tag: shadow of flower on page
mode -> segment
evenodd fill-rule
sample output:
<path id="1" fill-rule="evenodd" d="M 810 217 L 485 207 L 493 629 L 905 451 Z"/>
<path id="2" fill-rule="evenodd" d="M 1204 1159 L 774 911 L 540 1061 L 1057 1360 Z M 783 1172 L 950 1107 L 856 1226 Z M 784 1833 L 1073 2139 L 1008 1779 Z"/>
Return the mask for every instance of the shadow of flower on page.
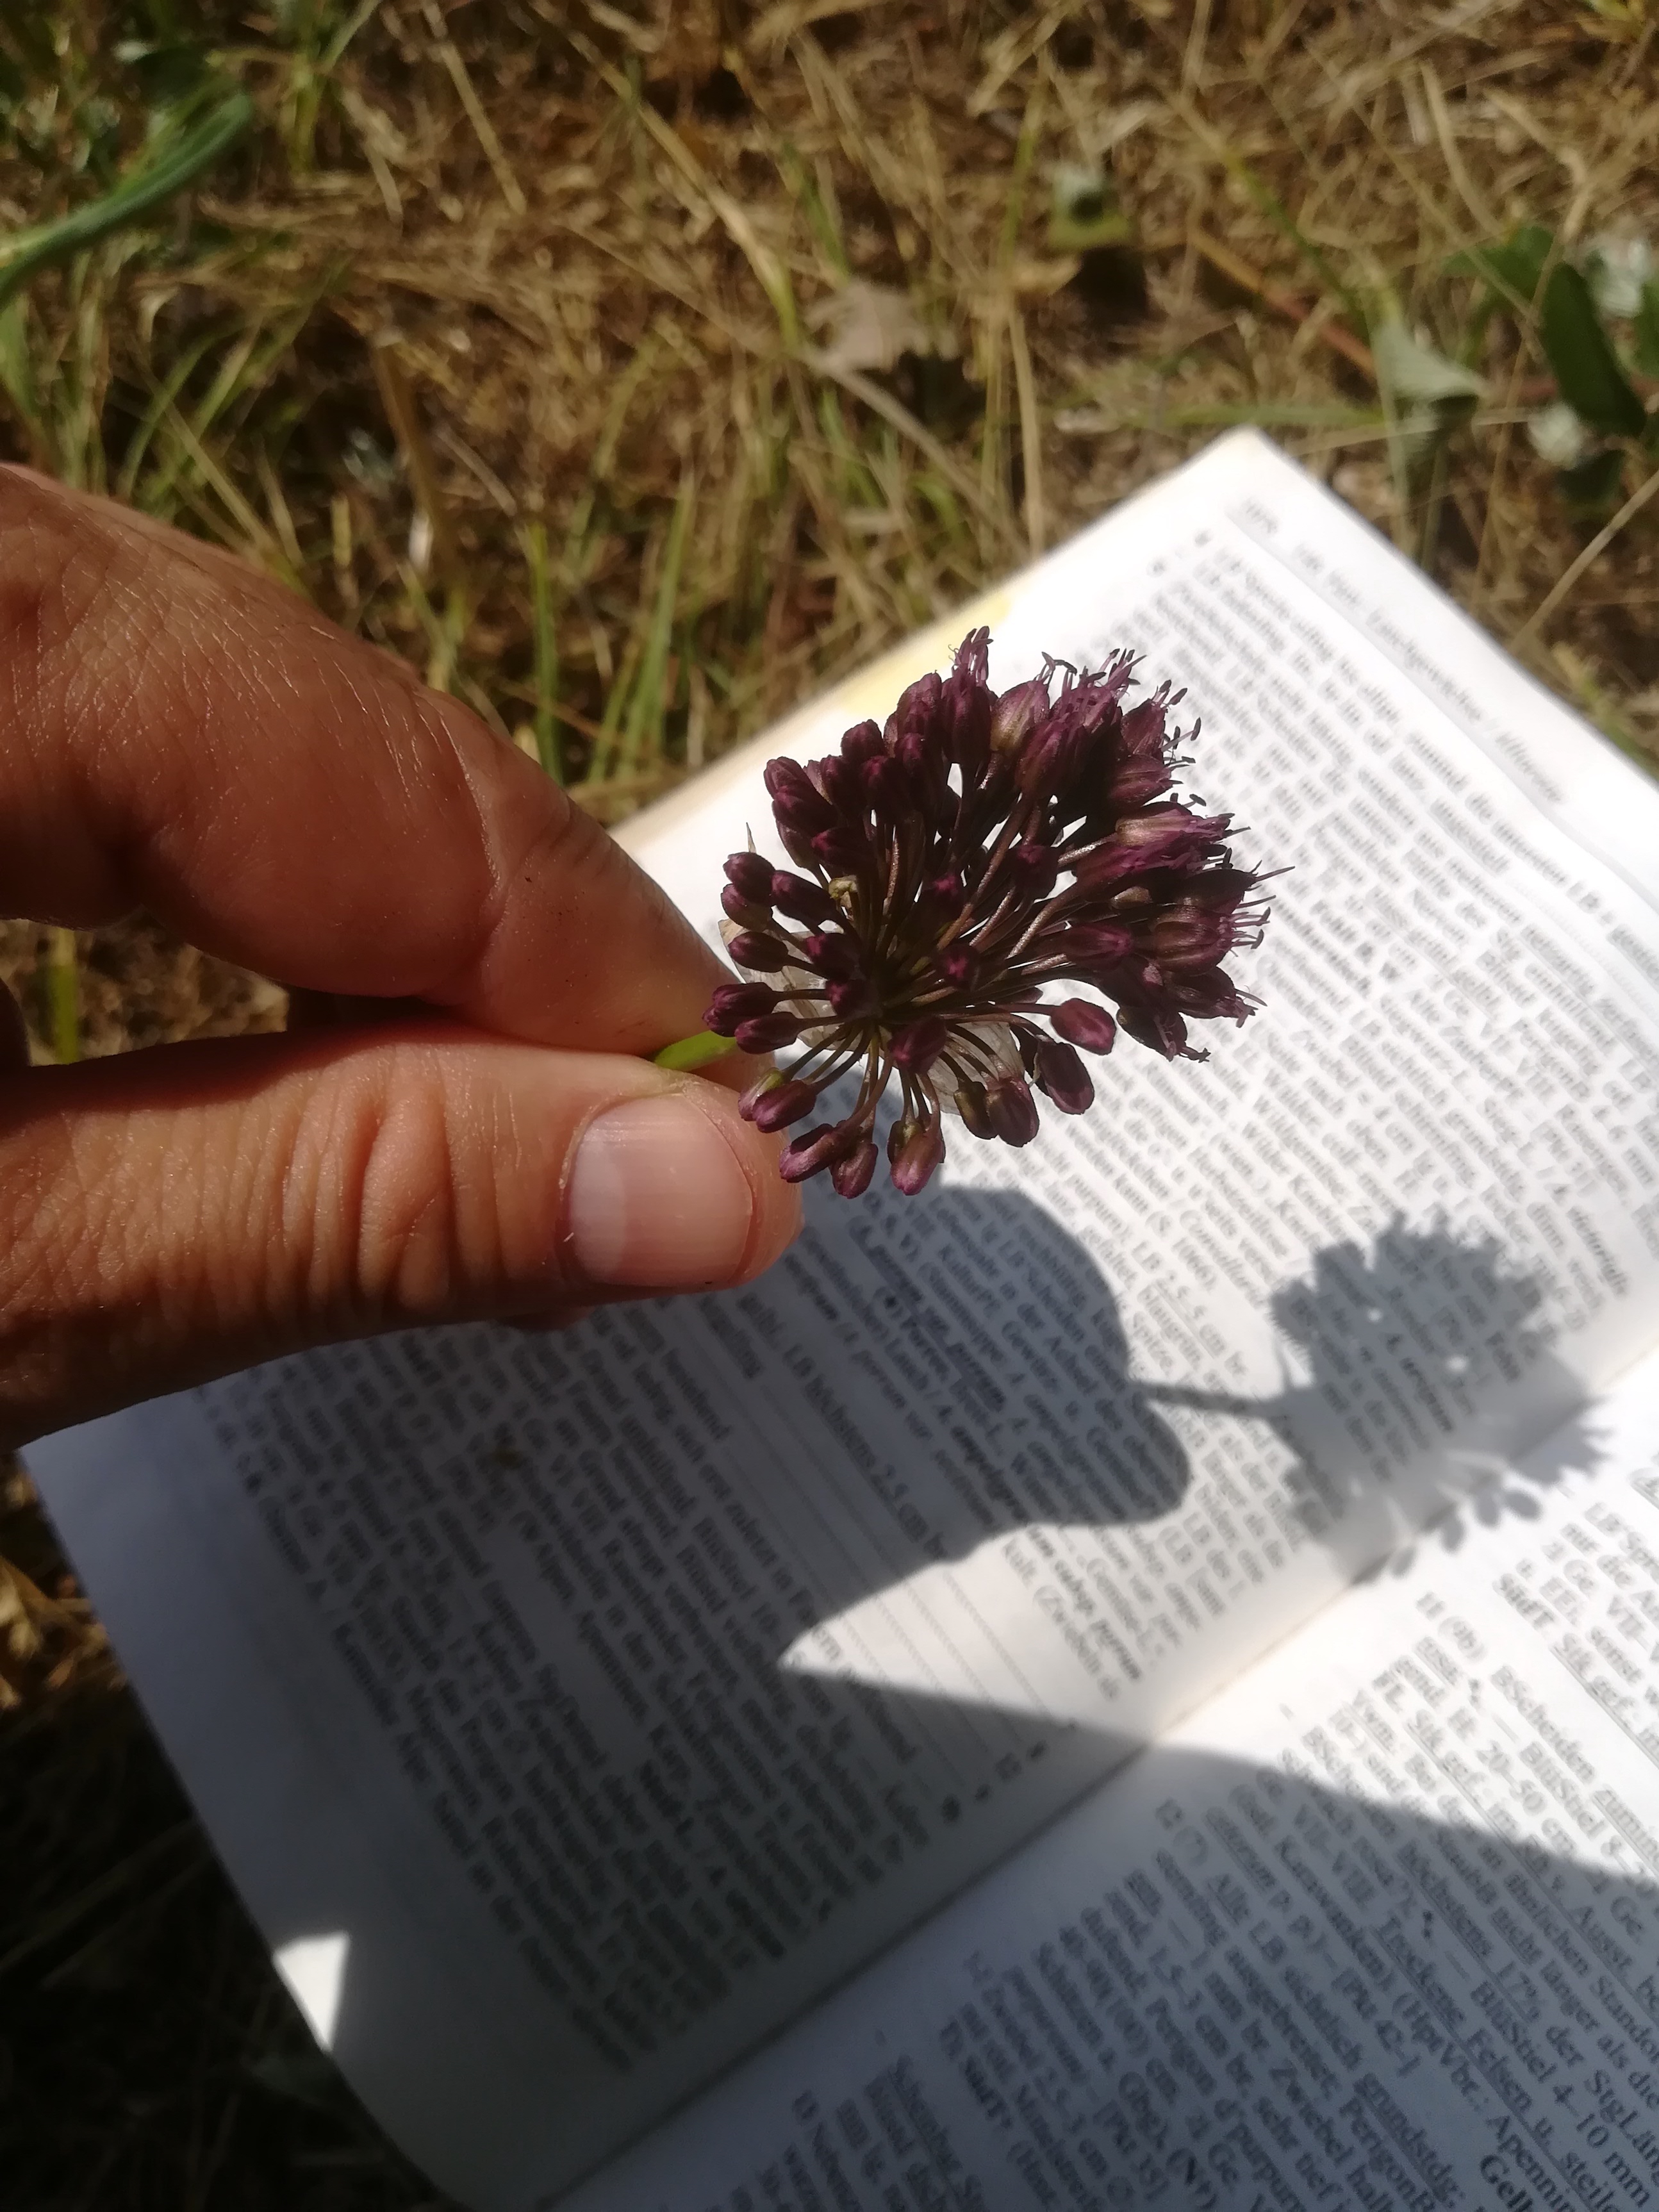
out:
<path id="1" fill-rule="evenodd" d="M 1312 1536 L 1327 1536 L 1369 1490 L 1388 1496 L 1406 1468 L 1426 1466 L 1428 1484 L 1401 1516 L 1401 1534 L 1433 1521 L 1438 1540 L 1451 1549 L 1462 1540 L 1464 1510 L 1486 1523 L 1507 1511 L 1530 1517 L 1538 1509 L 1530 1488 L 1595 1466 L 1599 1452 L 1588 1418 L 1572 1413 L 1583 1389 L 1555 1354 L 1540 1283 L 1489 1237 L 1462 1237 L 1447 1224 L 1415 1228 L 1397 1217 L 1366 1248 L 1350 1241 L 1316 1252 L 1307 1273 L 1276 1291 L 1269 1306 L 1286 1373 L 1283 1389 L 1273 1398 L 1252 1398 L 1148 1383 L 1146 1395 L 1160 1404 L 1261 1419 L 1296 1456 L 1290 1477 L 1297 1517 Z M 1529 1436 L 1547 1437 L 1518 1468 L 1511 1463 L 1517 1444 Z"/>

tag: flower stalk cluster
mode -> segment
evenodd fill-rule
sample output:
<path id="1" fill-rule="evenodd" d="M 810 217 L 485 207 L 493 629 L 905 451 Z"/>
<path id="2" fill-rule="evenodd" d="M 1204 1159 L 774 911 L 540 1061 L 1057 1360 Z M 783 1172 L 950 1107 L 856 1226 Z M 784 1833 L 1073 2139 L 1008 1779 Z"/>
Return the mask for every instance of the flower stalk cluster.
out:
<path id="1" fill-rule="evenodd" d="M 1128 705 L 1135 659 L 1123 653 L 1091 673 L 1056 662 L 999 697 L 988 683 L 988 632 L 976 629 L 961 645 L 947 678 L 931 673 L 907 689 L 884 727 L 867 720 L 846 732 L 838 752 L 805 765 L 778 757 L 764 771 L 778 835 L 796 870 L 779 869 L 757 851 L 731 855 L 723 898 L 728 952 L 746 979 L 719 988 L 705 1017 L 708 1028 L 752 1053 L 802 1052 L 790 1066 L 769 1073 L 744 1097 L 744 1116 L 769 1131 L 805 1121 L 830 1084 L 855 1074 L 860 1086 L 850 1112 L 798 1133 L 782 1154 L 781 1173 L 796 1182 L 825 1170 L 842 1196 L 861 1194 L 878 1165 L 877 1106 L 896 1079 L 902 1101 L 886 1144 L 892 1183 L 910 1195 L 924 1188 L 945 1156 L 944 1115 L 953 1112 L 974 1137 L 1024 1146 L 1039 1128 L 1033 1087 L 1068 1114 L 1089 1108 L 1095 1087 L 1082 1054 L 1109 1053 L 1119 1032 L 1165 1057 L 1205 1058 L 1188 1042 L 1193 1019 L 1245 1019 L 1254 1008 L 1221 965 L 1236 947 L 1257 942 L 1266 914 L 1260 875 L 1231 861 L 1230 823 L 1172 795 L 1183 733 L 1170 720 L 1182 696 L 1166 685 Z"/>

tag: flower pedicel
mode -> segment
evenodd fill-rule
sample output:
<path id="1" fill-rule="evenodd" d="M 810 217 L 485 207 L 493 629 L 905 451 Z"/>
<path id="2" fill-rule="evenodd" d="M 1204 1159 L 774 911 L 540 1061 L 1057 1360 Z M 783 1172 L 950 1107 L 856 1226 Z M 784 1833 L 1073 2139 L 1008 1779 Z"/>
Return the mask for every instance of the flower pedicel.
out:
<path id="1" fill-rule="evenodd" d="M 705 1018 L 708 1030 L 754 1053 L 805 1048 L 792 1066 L 769 1073 L 744 1097 L 742 1113 L 766 1131 L 804 1121 L 830 1084 L 856 1071 L 861 1082 L 851 1111 L 794 1137 L 780 1164 L 790 1182 L 826 1171 L 842 1196 L 862 1194 L 877 1166 L 876 1108 L 896 1076 L 903 1103 L 887 1144 L 892 1183 L 908 1195 L 921 1190 L 945 1157 L 944 1113 L 953 1111 L 973 1136 L 1024 1146 L 1038 1131 L 1032 1084 L 1065 1113 L 1085 1111 L 1095 1094 L 1081 1052 L 1109 1053 L 1119 1031 L 1166 1057 L 1205 1058 L 1187 1042 L 1190 1019 L 1245 1019 L 1254 1008 L 1221 967 L 1233 949 L 1258 942 L 1267 910 L 1260 874 L 1232 864 L 1227 816 L 1205 817 L 1170 794 L 1183 733 L 1169 719 L 1181 696 L 1167 685 L 1126 707 L 1135 659 L 1126 652 L 1091 674 L 1057 662 L 999 697 L 988 684 L 988 630 L 966 637 L 946 678 L 931 672 L 907 689 L 884 729 L 868 720 L 846 732 L 838 752 L 805 765 L 777 757 L 764 770 L 779 837 L 801 873 L 778 869 L 753 850 L 727 859 L 723 902 L 728 953 L 749 980 L 717 989 Z"/>

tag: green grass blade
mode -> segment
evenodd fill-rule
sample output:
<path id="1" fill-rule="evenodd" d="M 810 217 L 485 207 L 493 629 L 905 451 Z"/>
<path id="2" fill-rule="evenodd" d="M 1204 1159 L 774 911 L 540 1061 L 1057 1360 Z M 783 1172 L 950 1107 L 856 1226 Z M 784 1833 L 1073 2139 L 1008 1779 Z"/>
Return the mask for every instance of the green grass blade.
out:
<path id="1" fill-rule="evenodd" d="M 8 257 L 0 272 L 0 307 L 3 307 L 43 269 L 61 264 L 165 204 L 222 158 L 251 125 L 255 110 L 248 95 L 239 88 L 222 100 L 198 123 L 179 135 L 162 150 L 138 166 L 115 187 L 55 222 L 15 237 L 0 250 Z"/>
<path id="2" fill-rule="evenodd" d="M 523 532 L 521 539 L 531 578 L 535 705 L 533 726 L 538 758 L 545 772 L 562 786 L 566 779 L 556 714 L 559 673 L 545 525 L 538 520 Z"/>
<path id="3" fill-rule="evenodd" d="M 685 539 L 695 494 L 695 475 L 689 469 L 683 477 L 668 532 L 659 586 L 641 660 L 639 674 L 624 725 L 619 762 L 621 773 L 630 773 L 638 766 L 641 749 L 648 738 L 659 744 L 668 704 L 664 691 Z"/>

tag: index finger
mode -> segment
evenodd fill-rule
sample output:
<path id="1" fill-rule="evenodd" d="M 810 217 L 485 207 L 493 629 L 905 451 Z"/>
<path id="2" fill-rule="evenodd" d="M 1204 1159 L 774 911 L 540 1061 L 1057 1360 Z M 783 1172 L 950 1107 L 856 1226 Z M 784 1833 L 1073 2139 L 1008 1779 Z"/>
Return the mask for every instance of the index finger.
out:
<path id="1" fill-rule="evenodd" d="M 641 1054 L 696 1029 L 720 964 L 648 878 L 546 775 L 457 702 L 425 688 L 392 656 L 347 635 L 297 597 L 238 562 L 114 507 L 11 468 L 0 472 L 0 873 L 10 912 L 88 927 L 143 904 L 200 947 L 294 986 L 331 994 L 422 999 L 479 1026 L 534 1042 Z"/>

